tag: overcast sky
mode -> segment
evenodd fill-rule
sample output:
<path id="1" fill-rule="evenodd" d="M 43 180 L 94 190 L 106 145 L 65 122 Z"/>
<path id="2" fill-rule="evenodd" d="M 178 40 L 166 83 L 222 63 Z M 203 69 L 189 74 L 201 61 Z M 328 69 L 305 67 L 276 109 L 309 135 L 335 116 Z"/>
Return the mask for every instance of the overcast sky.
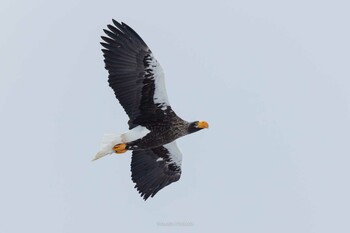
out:
<path id="1" fill-rule="evenodd" d="M 24 232 L 49 233 L 175 232 L 304 233 L 350 232 L 349 142 L 350 138 L 350 62 L 349 1 L 272 1 L 190 1 L 83 1 L 18 1 L 2 0 L 0 4 L 0 132 L 1 148 L 0 179 L 0 232 L 13 233 Z M 178 145 L 183 154 L 183 173 L 179 181 L 163 189 L 154 197 L 145 202 L 136 191 L 130 177 L 130 153 L 110 156 L 91 163 L 104 133 L 126 131 L 128 119 L 108 85 L 100 44 L 102 31 L 113 19 L 125 22 L 135 29 L 147 43 L 165 71 L 168 95 L 173 108 L 185 120 L 207 120 L 211 128 L 178 140 Z"/>

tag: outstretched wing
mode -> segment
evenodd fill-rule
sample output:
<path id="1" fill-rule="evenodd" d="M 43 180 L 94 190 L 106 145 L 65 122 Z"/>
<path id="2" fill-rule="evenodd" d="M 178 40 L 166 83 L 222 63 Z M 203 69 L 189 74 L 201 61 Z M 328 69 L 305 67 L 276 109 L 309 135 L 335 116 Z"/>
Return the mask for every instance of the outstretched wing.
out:
<path id="1" fill-rule="evenodd" d="M 134 183 L 136 183 L 135 187 L 139 192 L 146 201 L 150 196 L 152 197 L 160 190 L 166 186 L 170 184 L 179 180 L 181 173 L 181 169 L 182 155 L 177 146 L 175 141 L 170 143 L 156 148 L 146 150 L 134 151 L 133 152 L 131 164 L 132 179 Z"/>
<path id="2" fill-rule="evenodd" d="M 105 66 L 109 73 L 109 85 L 114 91 L 115 95 L 126 112 L 130 119 L 129 123 L 131 128 L 142 121 L 157 120 L 163 116 L 165 111 L 173 113 L 170 106 L 167 96 L 164 81 L 164 74 L 162 68 L 153 55 L 151 51 L 142 39 L 134 30 L 124 23 L 119 23 L 113 19 L 113 25 L 108 25 L 108 30 L 103 30 L 108 37 L 102 36 L 103 42 L 100 44 L 105 48 L 103 49 Z"/>

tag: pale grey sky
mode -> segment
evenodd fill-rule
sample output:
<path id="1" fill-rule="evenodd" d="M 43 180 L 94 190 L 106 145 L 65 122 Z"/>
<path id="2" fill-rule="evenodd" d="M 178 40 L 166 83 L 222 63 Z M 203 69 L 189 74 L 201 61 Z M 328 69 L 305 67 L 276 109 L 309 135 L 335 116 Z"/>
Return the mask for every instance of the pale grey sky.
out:
<path id="1" fill-rule="evenodd" d="M 309 233 L 350 232 L 349 144 L 350 136 L 350 75 L 349 66 L 350 60 L 349 1 L 257 1 L 160 1 L 51 1 L 18 1 L 2 0 L 0 4 L 0 115 L 1 164 L 0 169 L 0 232 L 13 233 L 24 232 L 49 233 L 136 232 L 180 232 Z M 150 47 L 165 71 L 169 99 L 177 114 L 188 120 L 208 120 L 211 129 L 177 140 L 183 155 L 183 172 L 180 180 L 159 192 L 156 197 L 145 202 L 136 191 L 130 177 L 130 153 L 107 157 L 95 162 L 90 161 L 99 148 L 99 143 L 104 133 L 127 131 L 127 117 L 108 86 L 100 44 L 102 31 L 112 18 L 125 22 L 135 29 Z"/>

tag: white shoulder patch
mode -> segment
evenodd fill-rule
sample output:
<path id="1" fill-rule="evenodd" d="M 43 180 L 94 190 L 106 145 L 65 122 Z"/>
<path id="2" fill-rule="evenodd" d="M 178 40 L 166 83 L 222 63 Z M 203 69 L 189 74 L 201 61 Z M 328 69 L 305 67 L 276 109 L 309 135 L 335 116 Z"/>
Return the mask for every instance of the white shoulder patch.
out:
<path id="1" fill-rule="evenodd" d="M 169 152 L 170 154 L 170 159 L 174 162 L 179 166 L 181 166 L 182 160 L 182 154 L 178 148 L 176 142 L 177 141 L 173 141 L 173 142 L 163 145 Z"/>
<path id="2" fill-rule="evenodd" d="M 153 95 L 154 102 L 161 105 L 161 109 L 164 110 L 169 106 L 170 106 L 167 95 L 164 78 L 164 73 L 162 68 L 158 62 L 153 55 L 154 54 L 150 54 L 151 58 L 150 64 L 148 68 L 152 70 L 151 72 L 154 74 L 155 90 L 154 97 Z"/>

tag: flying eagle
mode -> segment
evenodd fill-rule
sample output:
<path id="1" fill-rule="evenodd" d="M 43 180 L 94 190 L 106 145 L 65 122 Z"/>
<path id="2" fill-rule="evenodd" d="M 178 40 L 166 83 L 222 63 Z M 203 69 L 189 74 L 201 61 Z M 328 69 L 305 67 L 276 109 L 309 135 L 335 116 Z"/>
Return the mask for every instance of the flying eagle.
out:
<path id="1" fill-rule="evenodd" d="M 169 103 L 165 87 L 163 70 L 146 44 L 134 30 L 124 23 L 113 20 L 113 25 L 107 25 L 109 30 L 103 30 L 107 36 L 102 36 L 102 42 L 105 67 L 109 72 L 108 81 L 116 96 L 129 118 L 129 131 L 119 135 L 105 135 L 101 148 L 94 160 L 98 159 L 108 154 L 115 153 L 119 154 L 124 153 L 128 150 L 132 150 L 131 172 L 133 181 L 141 196 L 146 200 L 168 185 L 179 180 L 181 172 L 182 155 L 176 144 L 176 139 L 208 127 L 208 123 L 204 121 L 187 122 L 176 115 Z"/>

